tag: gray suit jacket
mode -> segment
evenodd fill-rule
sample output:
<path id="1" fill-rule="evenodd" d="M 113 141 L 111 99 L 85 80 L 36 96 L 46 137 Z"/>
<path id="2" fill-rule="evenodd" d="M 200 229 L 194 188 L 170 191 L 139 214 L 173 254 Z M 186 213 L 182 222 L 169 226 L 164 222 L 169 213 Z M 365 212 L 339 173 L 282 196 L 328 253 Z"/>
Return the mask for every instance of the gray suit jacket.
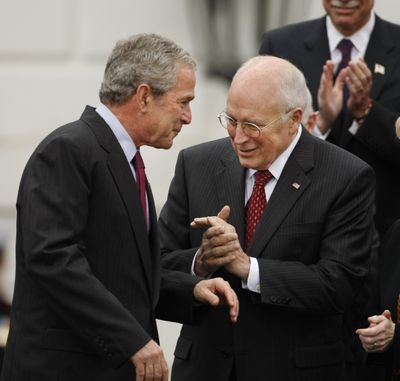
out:
<path id="1" fill-rule="evenodd" d="M 173 381 L 194 380 L 210 380 L 227 381 L 234 362 L 238 380 L 285 380 L 344 380 L 344 354 L 342 338 L 342 316 L 358 291 L 368 269 L 372 231 L 374 174 L 371 168 L 359 159 L 337 147 L 314 138 L 303 130 L 299 141 L 291 155 L 271 196 L 247 254 L 258 259 L 260 270 L 261 294 L 242 289 L 240 280 L 222 270 L 215 273 L 228 280 L 237 291 L 240 302 L 239 323 L 232 325 L 221 309 L 204 309 L 196 315 L 196 325 L 184 325 L 176 349 L 172 377 Z M 215 215 L 225 204 L 231 207 L 230 223 L 235 226 L 242 245 L 244 234 L 244 199 L 245 169 L 241 167 L 228 138 L 185 149 L 180 153 L 166 203 L 161 213 L 159 221 L 163 266 L 189 272 L 194 255 L 200 244 L 203 231 L 189 228 L 193 217 Z"/>

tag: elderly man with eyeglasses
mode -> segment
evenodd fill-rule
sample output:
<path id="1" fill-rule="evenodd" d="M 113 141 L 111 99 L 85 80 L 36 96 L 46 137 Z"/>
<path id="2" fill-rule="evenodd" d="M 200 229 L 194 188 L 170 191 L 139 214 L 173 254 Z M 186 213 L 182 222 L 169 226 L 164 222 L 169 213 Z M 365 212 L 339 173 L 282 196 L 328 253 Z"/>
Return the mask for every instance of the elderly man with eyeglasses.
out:
<path id="1" fill-rule="evenodd" d="M 259 56 L 251 59 L 240 68 L 234 77 L 228 93 L 226 108 L 218 117 L 222 127 L 227 129 L 228 137 L 185 149 L 179 155 L 166 204 L 161 212 L 159 221 L 163 266 L 205 277 L 222 276 L 235 289 L 240 300 L 241 314 L 236 325 L 231 324 L 221 308 L 197 311 L 193 325 L 184 325 L 177 343 L 171 381 L 236 381 L 345 380 L 345 358 L 342 339 L 342 323 L 344 311 L 352 302 L 366 275 L 369 264 L 373 221 L 374 175 L 370 166 L 351 154 L 309 134 L 301 125 L 302 116 L 308 100 L 306 83 L 303 74 L 289 62 L 272 56 Z"/>

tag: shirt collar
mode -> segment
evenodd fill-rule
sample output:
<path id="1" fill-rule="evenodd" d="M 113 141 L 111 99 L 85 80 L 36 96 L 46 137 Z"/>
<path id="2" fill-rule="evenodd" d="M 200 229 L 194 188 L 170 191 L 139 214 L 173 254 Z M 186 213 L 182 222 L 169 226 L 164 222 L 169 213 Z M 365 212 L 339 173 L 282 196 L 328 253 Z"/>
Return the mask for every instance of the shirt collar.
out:
<path id="1" fill-rule="evenodd" d="M 272 162 L 268 169 L 273 176 L 275 180 L 279 180 L 281 174 L 286 164 L 286 163 L 299 140 L 302 132 L 302 128 L 303 127 L 299 126 L 297 133 L 295 137 L 288 147 Z M 249 169 L 247 172 L 247 178 L 249 178 L 255 174 L 258 171 L 254 169 Z"/>
<path id="2" fill-rule="evenodd" d="M 135 155 L 137 151 L 136 147 L 128 133 L 118 119 L 106 105 L 100 103 L 100 105 L 96 108 L 96 112 L 103 118 L 113 132 L 119 143 L 128 161 L 131 162 Z"/>
<path id="3" fill-rule="evenodd" d="M 350 39 L 354 46 L 359 52 L 360 56 L 364 57 L 371 34 L 375 25 L 375 15 L 373 11 L 371 11 L 371 15 L 367 23 L 360 29 L 350 36 L 343 36 L 335 27 L 332 22 L 331 18 L 328 15 L 326 18 L 326 25 L 329 44 L 330 51 L 332 57 L 332 53 L 336 48 L 340 41 L 344 38 Z"/>

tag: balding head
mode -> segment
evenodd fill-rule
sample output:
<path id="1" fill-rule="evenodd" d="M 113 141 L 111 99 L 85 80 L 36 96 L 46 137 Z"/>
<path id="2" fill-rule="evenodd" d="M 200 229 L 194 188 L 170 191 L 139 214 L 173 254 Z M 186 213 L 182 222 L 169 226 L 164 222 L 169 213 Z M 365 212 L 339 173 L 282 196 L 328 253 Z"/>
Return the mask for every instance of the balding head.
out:
<path id="1" fill-rule="evenodd" d="M 248 60 L 239 68 L 232 81 L 231 88 L 241 88 L 241 91 L 248 92 L 250 97 L 255 92 L 261 96 L 266 96 L 265 100 L 272 97 L 276 101 L 283 112 L 299 107 L 304 110 L 307 104 L 308 94 L 305 78 L 301 71 L 288 61 L 274 56 L 258 56 Z"/>
<path id="2" fill-rule="evenodd" d="M 302 114 L 308 99 L 306 83 L 303 74 L 293 65 L 285 60 L 270 56 L 259 56 L 249 60 L 241 66 L 232 81 L 228 94 L 226 112 L 225 114 L 228 118 L 227 128 L 235 151 L 238 155 L 240 162 L 243 167 L 260 170 L 269 168 L 271 164 L 291 143 L 297 134 L 302 118 Z"/>

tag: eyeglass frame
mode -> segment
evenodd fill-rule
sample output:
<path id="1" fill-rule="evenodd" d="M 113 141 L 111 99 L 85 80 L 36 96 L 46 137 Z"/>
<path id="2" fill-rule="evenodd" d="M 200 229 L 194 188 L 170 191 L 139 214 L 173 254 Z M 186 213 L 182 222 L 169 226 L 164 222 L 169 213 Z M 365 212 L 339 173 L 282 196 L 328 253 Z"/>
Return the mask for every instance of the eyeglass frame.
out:
<path id="1" fill-rule="evenodd" d="M 229 129 L 229 125 L 232 125 L 235 129 L 236 131 L 239 122 L 242 126 L 242 130 L 247 136 L 252 137 L 259 137 L 264 129 L 269 127 L 278 121 L 286 117 L 294 111 L 296 109 L 291 109 L 284 114 L 263 126 L 260 126 L 255 123 L 246 121 L 242 122 L 240 122 L 236 120 L 232 117 L 227 114 L 226 115 L 226 111 L 223 111 L 217 115 L 217 117 L 222 127 L 227 130 Z M 246 128 L 243 128 L 243 125 L 247 125 L 249 127 L 250 131 L 258 132 L 258 136 L 252 135 L 250 135 L 250 134 L 246 132 Z M 227 126 L 225 127 L 222 122 L 220 118 L 225 118 L 228 122 Z"/>

